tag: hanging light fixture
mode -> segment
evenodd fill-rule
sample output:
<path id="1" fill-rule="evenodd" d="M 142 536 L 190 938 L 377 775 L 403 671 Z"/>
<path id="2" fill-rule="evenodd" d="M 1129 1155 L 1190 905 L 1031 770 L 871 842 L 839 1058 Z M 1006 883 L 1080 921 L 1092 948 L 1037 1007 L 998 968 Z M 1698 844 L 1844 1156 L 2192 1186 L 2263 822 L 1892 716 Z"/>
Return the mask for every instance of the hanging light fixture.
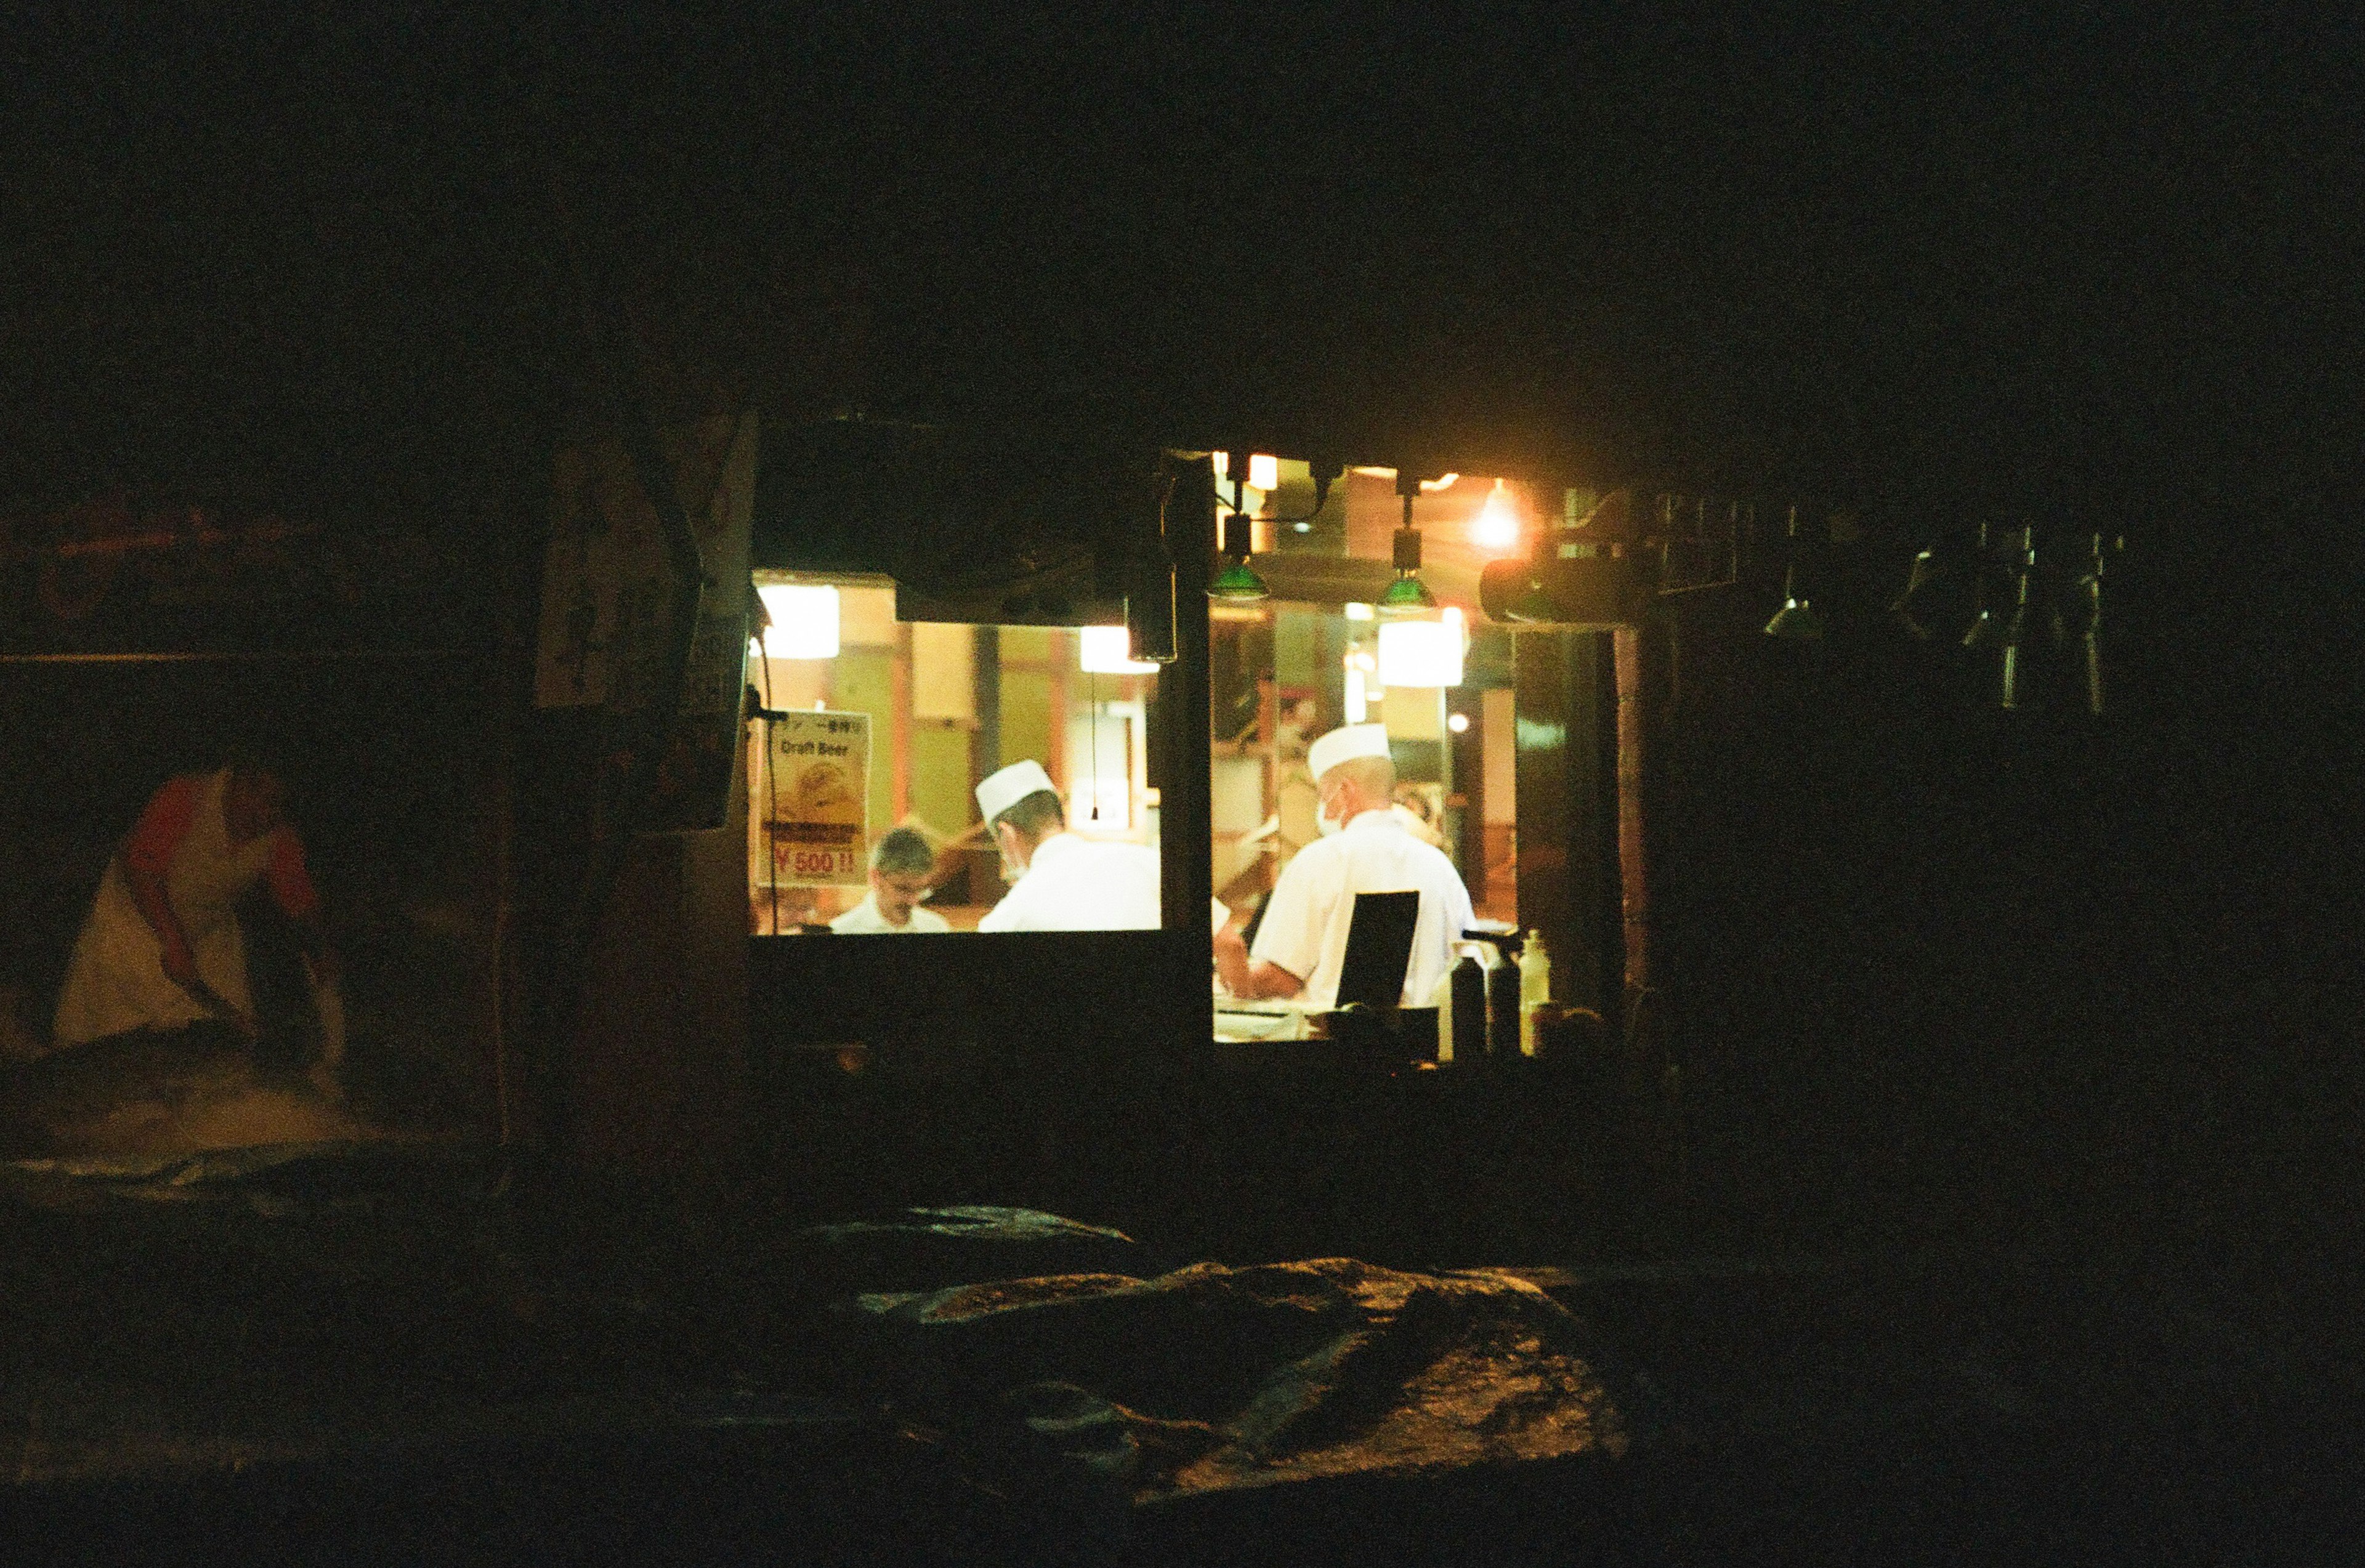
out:
<path id="1" fill-rule="evenodd" d="M 2079 578 L 2076 587 L 2086 702 L 2090 715 L 2101 716 L 2104 707 L 2102 626 L 2102 586 L 2104 574 L 2106 549 L 2104 536 L 2098 532 L 2091 536 L 2090 564 L 2087 572 Z"/>
<path id="2" fill-rule="evenodd" d="M 1395 621 L 1382 625 L 1378 631 L 1376 670 L 1382 687 L 1454 689 L 1463 683 L 1464 654 L 1464 629 L 1461 610 L 1449 607 L 1439 621 Z"/>
<path id="3" fill-rule="evenodd" d="M 1437 599 L 1418 576 L 1421 561 L 1421 536 L 1413 524 L 1413 501 L 1421 485 L 1409 469 L 1400 469 L 1397 487 L 1402 501 L 1402 522 L 1394 534 L 1393 561 L 1396 575 L 1376 601 L 1376 613 L 1384 618 L 1403 618 L 1424 614 L 1438 609 Z"/>
<path id="4" fill-rule="evenodd" d="M 765 655 L 775 659 L 828 659 L 836 657 L 840 650 L 840 593 L 835 586 L 769 583 L 759 585 L 757 593 L 769 622 L 761 633 Z"/>
<path id="5" fill-rule="evenodd" d="M 1919 550 L 1912 562 L 1907 585 L 1889 607 L 1889 612 L 1916 640 L 1930 641 L 1934 632 L 1925 607 L 1933 589 L 1952 575 L 1938 544 Z"/>
<path id="6" fill-rule="evenodd" d="M 2064 629 L 2058 610 L 2050 600 L 2039 577 L 2033 527 L 2024 525 L 2022 533 L 2022 559 L 2014 610 L 2003 638 L 1999 691 L 2001 706 L 2008 710 L 2041 707 L 2044 700 L 2036 681 L 2032 679 L 2032 661 L 2047 642 L 2057 645 L 2063 640 Z"/>
<path id="7" fill-rule="evenodd" d="M 1962 639 L 1963 646 L 1975 649 L 1989 647 L 2001 642 L 2005 630 L 1990 601 L 1991 578 L 1995 574 L 1990 554 L 1990 543 L 1989 523 L 1981 522 L 1978 532 L 1974 604 L 1971 622 Z"/>
<path id="8" fill-rule="evenodd" d="M 1244 476 L 1234 476 L 1232 508 L 1221 523 L 1222 551 L 1227 562 L 1207 587 L 1209 598 L 1227 602 L 1256 602 L 1270 597 L 1268 585 L 1248 562 L 1253 548 L 1253 524 L 1245 509 Z"/>
<path id="9" fill-rule="evenodd" d="M 1507 551 L 1518 546 L 1520 535 L 1520 521 L 1518 510 L 1502 479 L 1498 477 L 1470 527 L 1470 537 L 1474 545 L 1487 551 Z"/>
<path id="10" fill-rule="evenodd" d="M 1078 642 L 1079 669 L 1086 674 L 1135 675 L 1159 673 L 1158 663 L 1132 658 L 1129 629 L 1120 626 L 1087 626 L 1080 629 Z"/>
<path id="11" fill-rule="evenodd" d="M 1512 622 L 1532 623 L 1554 622 L 1560 618 L 1562 611 L 1546 588 L 1541 568 L 1540 568 L 1526 575 L 1519 591 L 1499 612 L 1502 618 Z"/>
<path id="12" fill-rule="evenodd" d="M 1786 568 L 1783 606 L 1764 628 L 1765 634 L 1788 641 L 1820 641 L 1825 633 L 1822 620 L 1799 591 L 1798 508 L 1790 507 L 1788 521 L 1788 559 Z"/>
<path id="13" fill-rule="evenodd" d="M 2025 655 L 2030 632 L 2030 599 L 2035 566 L 2032 528 L 2023 527 L 2022 554 L 2023 558 L 2018 582 L 2016 606 L 2002 639 L 2000 688 L 2000 705 L 2008 710 L 2033 705 L 2024 681 Z"/>

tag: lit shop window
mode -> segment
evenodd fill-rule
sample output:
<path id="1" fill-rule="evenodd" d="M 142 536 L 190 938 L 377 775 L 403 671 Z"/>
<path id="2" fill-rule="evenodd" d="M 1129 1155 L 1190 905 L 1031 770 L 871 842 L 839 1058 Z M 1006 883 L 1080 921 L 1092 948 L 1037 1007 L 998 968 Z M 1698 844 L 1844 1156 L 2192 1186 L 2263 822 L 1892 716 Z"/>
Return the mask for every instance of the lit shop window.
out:
<path id="1" fill-rule="evenodd" d="M 1318 835 L 1317 792 L 1305 759 L 1311 742 L 1339 724 L 1384 723 L 1396 775 L 1398 804 L 1454 861 L 1482 918 L 1512 919 L 1515 743 L 1509 633 L 1474 620 L 1479 575 L 1489 562 L 1529 547 L 1533 496 L 1515 480 L 1455 473 L 1422 477 L 1407 507 L 1393 468 L 1350 468 L 1321 487 L 1306 463 L 1284 457 L 1269 466 L 1251 456 L 1239 504 L 1251 520 L 1245 555 L 1224 550 L 1240 587 L 1211 594 L 1213 864 L 1216 894 L 1246 923 L 1293 856 Z M 1230 454 L 1216 454 L 1218 532 L 1231 511 Z M 1402 539 L 1408 514 L 1418 548 Z"/>
<path id="2" fill-rule="evenodd" d="M 1017 627 L 897 621 L 893 588 L 878 580 L 841 581 L 757 573 L 758 592 L 769 622 L 751 643 L 750 681 L 768 717 L 749 726 L 749 929 L 757 935 L 974 932 L 1014 887 L 1003 846 L 980 816 L 978 785 L 1014 763 L 1039 765 L 1060 810 L 1056 830 L 1076 842 L 1126 845 L 1155 857 L 1160 823 L 1148 771 L 1147 720 L 1158 666 L 1131 659 L 1124 629 Z M 1077 920 L 1121 924 L 1125 917 L 1078 905 Z"/>

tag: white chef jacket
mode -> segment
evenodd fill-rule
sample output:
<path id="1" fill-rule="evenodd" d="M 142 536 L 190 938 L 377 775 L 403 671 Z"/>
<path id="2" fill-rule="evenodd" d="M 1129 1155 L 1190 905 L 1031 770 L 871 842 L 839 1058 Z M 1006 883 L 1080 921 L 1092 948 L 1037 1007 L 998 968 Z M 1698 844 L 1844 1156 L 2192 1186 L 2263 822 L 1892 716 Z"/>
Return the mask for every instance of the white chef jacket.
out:
<path id="1" fill-rule="evenodd" d="M 943 934 L 951 930 L 948 923 L 942 915 L 916 903 L 911 908 L 909 923 L 900 926 L 891 924 L 878 907 L 875 890 L 868 893 L 861 902 L 829 923 L 831 932 L 840 935 L 865 935 Z"/>
<path id="2" fill-rule="evenodd" d="M 1130 842 L 1090 840 L 1064 831 L 1046 838 L 1036 848 L 1026 871 L 1000 902 L 979 921 L 979 932 L 1131 929 L 1156 929 L 1160 924 L 1160 861 L 1157 850 Z"/>
<path id="3" fill-rule="evenodd" d="M 1425 1005 L 1452 961 L 1452 947 L 1474 916 L 1467 890 L 1445 854 L 1413 835 L 1389 808 L 1361 812 L 1337 834 L 1318 838 L 1298 851 L 1283 871 L 1269 900 L 1250 954 L 1299 976 L 1304 984 L 1296 999 L 1311 1012 L 1334 1006 L 1351 922 L 1355 893 L 1414 890 L 1421 895 L 1402 1004 Z"/>

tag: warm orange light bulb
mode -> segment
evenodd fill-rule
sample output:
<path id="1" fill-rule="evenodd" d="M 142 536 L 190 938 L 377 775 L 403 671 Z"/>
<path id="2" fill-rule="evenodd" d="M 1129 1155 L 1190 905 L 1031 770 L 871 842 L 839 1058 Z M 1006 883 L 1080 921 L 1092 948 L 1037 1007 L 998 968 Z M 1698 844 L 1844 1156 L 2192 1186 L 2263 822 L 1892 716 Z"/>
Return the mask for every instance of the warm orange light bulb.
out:
<path id="1" fill-rule="evenodd" d="M 1482 550 L 1501 551 L 1515 548 L 1519 540 L 1520 521 L 1516 503 L 1505 487 L 1502 480 L 1498 478 L 1470 528 L 1471 542 Z"/>

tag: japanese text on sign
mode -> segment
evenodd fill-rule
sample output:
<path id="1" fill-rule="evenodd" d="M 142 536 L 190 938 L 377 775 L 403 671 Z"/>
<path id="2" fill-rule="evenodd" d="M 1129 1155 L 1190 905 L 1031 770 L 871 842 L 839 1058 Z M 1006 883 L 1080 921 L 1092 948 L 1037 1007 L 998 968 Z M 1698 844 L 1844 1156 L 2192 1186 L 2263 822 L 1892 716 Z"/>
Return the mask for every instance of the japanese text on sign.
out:
<path id="1" fill-rule="evenodd" d="M 870 717 L 859 712 L 791 711 L 770 722 L 770 839 L 775 883 L 787 886 L 859 885 L 867 879 L 869 781 Z"/>

